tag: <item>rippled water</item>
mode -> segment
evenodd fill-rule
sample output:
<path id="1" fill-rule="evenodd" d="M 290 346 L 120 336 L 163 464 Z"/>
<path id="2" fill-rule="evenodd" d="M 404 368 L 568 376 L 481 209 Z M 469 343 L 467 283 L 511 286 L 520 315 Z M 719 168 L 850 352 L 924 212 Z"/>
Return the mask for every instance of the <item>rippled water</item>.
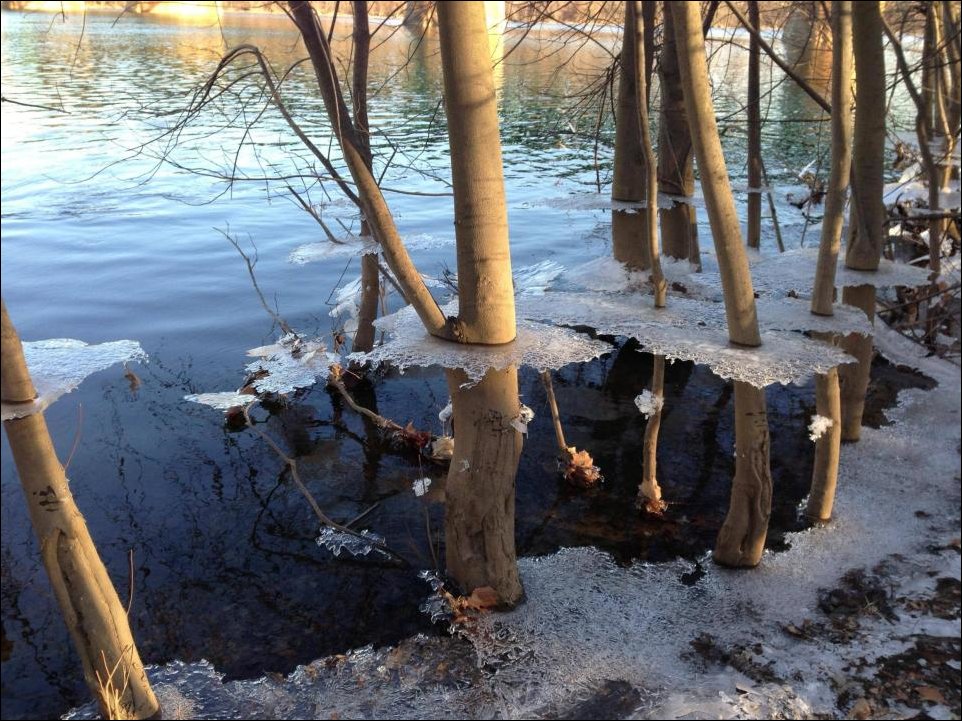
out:
<path id="1" fill-rule="evenodd" d="M 9 310 L 24 340 L 71 336 L 91 343 L 130 337 L 141 342 L 152 361 L 136 369 L 143 383 L 131 389 L 120 367 L 97 374 L 46 413 L 57 448 L 65 459 L 77 435 L 81 439 L 68 471 L 80 506 L 119 589 L 127 589 L 127 551 L 134 548 L 135 592 L 132 619 L 143 656 L 150 662 L 207 658 L 232 677 L 289 671 L 295 664 L 366 643 L 386 643 L 429 627 L 416 603 L 427 589 L 414 572 L 371 560 L 332 559 L 315 546 L 316 524 L 301 497 L 289 486 L 277 458 L 250 434 L 227 432 L 217 412 L 182 402 L 184 394 L 237 387 L 247 348 L 271 341 L 273 329 L 251 288 L 243 263 L 216 228 L 256 243 L 258 282 L 293 327 L 326 335 L 333 327 L 326 304 L 332 289 L 358 272 L 344 262 L 291 266 L 286 257 L 297 245 L 321 239 L 316 224 L 285 195 L 283 185 L 250 180 L 227 187 L 208 174 L 231 164 L 241 139 L 240 168 L 251 176 L 301 173 L 289 152 L 301 152 L 280 117 L 270 109 L 246 139 L 215 112 L 200 117 L 170 161 L 209 173 L 201 176 L 156 161 L 157 145 L 132 153 L 178 111 L 228 46 L 255 41 L 279 69 L 303 55 L 286 18 L 229 16 L 222 26 L 186 25 L 139 17 L 67 16 L 2 12 L 2 85 L 5 98 L 64 108 L 66 113 L 2 104 L 2 286 Z M 566 545 L 596 544 L 622 558 L 697 557 L 709 546 L 724 512 L 731 469 L 730 393 L 724 383 L 689 363 L 670 366 L 661 456 L 667 495 L 680 509 L 670 524 L 644 521 L 629 509 L 640 467 L 643 422 L 631 401 L 650 379 L 650 359 L 629 347 L 606 359 L 566 369 L 555 382 L 571 440 L 593 451 L 609 482 L 588 494 L 570 491 L 557 481 L 543 392 L 534 373 L 522 373 L 523 399 L 539 413 L 523 456 L 518 485 L 519 552 L 536 555 Z M 558 47 L 552 36 L 531 36 L 499 66 L 505 169 L 515 267 L 550 258 L 567 266 L 609 252 L 605 212 L 562 212 L 539 201 L 595 188 L 594 110 L 576 117 L 569 112 L 575 97 L 611 59 L 596 45 L 542 55 Z M 269 416 L 264 427 L 295 453 L 309 486 L 329 515 L 346 521 L 377 504 L 364 521 L 419 567 L 431 566 L 424 507 L 434 534 L 442 524 L 441 509 L 415 498 L 409 487 L 414 477 L 444 474 L 390 448 L 319 386 Z M 2 449 L 2 714 L 6 718 L 57 714 L 86 697 L 79 670 L 41 567 L 6 444 Z M 385 31 L 372 63 L 371 121 L 399 150 L 384 185 L 431 195 L 387 194 L 402 233 L 453 234 L 436 40 Z M 828 147 L 828 125 L 799 122 L 815 116 L 813 104 L 788 84 L 778 84 L 766 99 L 773 122 L 765 128 L 766 165 L 774 181 L 794 185 L 796 173 Z M 804 419 L 812 404 L 810 389 L 772 390 L 773 462 L 779 495 L 775 530 L 788 528 L 810 467 Z M 437 412 L 447 401 L 444 379 L 434 370 L 384 378 L 358 398 L 396 419 L 438 429 Z M 733 182 L 744 184 L 743 147 L 744 51 L 717 44 L 713 78 Z M 304 65 L 286 85 L 285 96 L 309 133 L 326 143 L 320 103 Z M 434 276 L 455 262 L 448 247 L 416 253 L 419 269 Z M 803 225 L 799 211 L 780 203 L 786 234 L 797 245 Z M 611 152 L 605 141 L 596 150 L 601 180 L 607 179 Z M 253 94 L 236 97 L 251 119 L 260 109 Z M 350 209 L 335 203 L 326 216 L 350 224 Z M 347 53 L 345 29 L 336 46 Z"/>

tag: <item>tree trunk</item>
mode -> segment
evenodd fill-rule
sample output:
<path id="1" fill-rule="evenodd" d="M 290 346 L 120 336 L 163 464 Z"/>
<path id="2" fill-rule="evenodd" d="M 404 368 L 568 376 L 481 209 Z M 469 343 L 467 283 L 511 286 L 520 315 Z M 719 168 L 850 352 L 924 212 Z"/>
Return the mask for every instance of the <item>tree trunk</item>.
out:
<path id="1" fill-rule="evenodd" d="M 752 567 L 759 563 L 763 554 L 771 508 L 772 486 L 769 458 L 769 433 L 764 390 L 736 380 L 734 384 L 736 469 L 733 481 L 729 511 L 717 538 L 713 559 L 721 565 L 737 567 Z"/>
<path id="2" fill-rule="evenodd" d="M 855 120 L 853 141 L 852 178 L 853 201 L 851 205 L 846 266 L 858 270 L 874 270 L 878 268 L 885 237 L 886 212 L 883 201 L 884 175 L 886 78 L 882 37 L 883 25 L 878 2 L 866 0 L 852 4 L 852 32 L 856 79 Z M 839 370 L 842 404 L 842 441 L 857 441 L 860 436 L 861 422 L 865 392 L 868 386 L 872 353 L 872 338 L 852 334 L 843 339 L 840 347 L 858 359 L 858 363 L 841 366 Z M 870 320 L 874 319 L 874 285 L 843 289 L 843 302 L 864 309 Z"/>
<path id="3" fill-rule="evenodd" d="M 639 120 L 639 91 L 638 84 L 639 70 L 636 58 L 644 53 L 639 51 L 633 2 L 626 2 L 625 7 L 625 21 L 622 46 L 616 116 L 616 130 L 612 192 L 612 201 L 639 203 L 645 199 L 645 171 L 642 153 Z M 635 269 L 646 270 L 650 267 L 649 249 L 644 242 L 648 214 L 649 208 L 629 212 L 621 210 L 612 210 L 612 228 L 613 252 L 615 259 Z"/>
<path id="4" fill-rule="evenodd" d="M 352 4 L 353 16 L 353 58 L 351 99 L 360 152 L 368 170 L 372 172 L 373 162 L 370 144 L 369 122 L 367 108 L 367 83 L 370 53 L 370 32 L 366 0 L 354 0 Z M 357 328 L 352 345 L 352 352 L 369 352 L 373 349 L 375 334 L 373 322 L 376 318 L 380 291 L 378 261 L 376 255 L 363 255 L 361 259 L 361 299 L 357 321 Z M 371 235 L 369 223 L 362 218 L 361 237 Z"/>
<path id="5" fill-rule="evenodd" d="M 659 405 L 655 411 L 648 417 L 644 435 L 643 454 L 643 475 L 639 490 L 638 504 L 652 513 L 660 513 L 665 510 L 666 505 L 662 498 L 662 491 L 657 479 L 657 447 L 664 397 L 664 386 L 665 356 L 655 354 L 651 387 L 651 392 Z"/>
<path id="6" fill-rule="evenodd" d="M 651 140 L 647 103 L 637 103 L 637 122 L 639 127 L 640 141 L 645 173 L 645 189 L 646 207 L 651 210 L 645 214 L 645 242 L 651 269 L 651 278 L 656 308 L 665 307 L 667 286 L 661 267 L 658 232 L 657 197 L 658 193 L 657 174 L 657 165 Z M 643 8 L 653 4 L 634 1 L 628 4 L 628 16 L 633 23 L 625 28 L 626 35 L 633 28 L 635 37 L 633 45 L 636 53 L 635 62 L 637 73 L 636 79 L 639 96 L 647 98 L 649 86 L 648 81 L 650 75 L 646 61 L 646 53 L 640 53 L 641 47 L 648 35 L 648 30 L 645 25 Z"/>
<path id="7" fill-rule="evenodd" d="M 691 137 L 679 72 L 674 33 L 674 22 L 665 4 L 663 45 L 659 67 L 661 80 L 661 115 L 659 128 L 658 185 L 666 195 L 691 199 L 694 193 L 694 180 Z M 700 264 L 695 207 L 689 202 L 673 202 L 671 208 L 660 211 L 663 254 L 676 259 L 686 259 L 696 265 Z"/>
<path id="8" fill-rule="evenodd" d="M 833 316 L 836 272 L 851 165 L 852 127 L 851 123 L 852 39 L 851 1 L 835 0 L 832 4 L 832 23 L 833 53 L 831 130 L 832 134 L 831 171 L 825 201 L 825 206 L 811 307 L 812 314 Z M 828 521 L 831 516 L 837 479 L 842 433 L 839 375 L 837 368 L 816 376 L 816 414 L 831 420 L 831 425 L 816 441 L 815 458 L 807 515 L 815 521 Z M 823 337 L 827 342 L 837 342 L 838 338 L 829 334 Z"/>
<path id="9" fill-rule="evenodd" d="M 58 460 L 42 412 L 3 422 L 20 479 L 33 528 L 40 542 L 43 562 L 68 629 L 80 657 L 85 679 L 105 718 L 146 719 L 158 713 L 159 705 L 148 681 L 132 635 L 126 611 L 97 552 L 82 516 L 74 501 L 62 466 Z M 37 395 L 26 367 L 20 341 L 2 304 L 2 398 L 4 403 L 26 403 Z"/>
<path id="10" fill-rule="evenodd" d="M 842 339 L 840 345 L 843 350 L 856 359 L 857 363 L 840 366 L 838 370 L 842 405 L 842 441 L 854 442 L 860 439 L 862 418 L 873 356 L 873 337 L 851 334 Z M 870 322 L 874 324 L 875 312 L 875 285 L 863 285 L 855 287 L 845 287 L 842 292 L 842 303 L 863 309 Z"/>
<path id="11" fill-rule="evenodd" d="M 832 423 L 815 441 L 815 455 L 811 488 L 805 513 L 811 520 L 823 522 L 830 520 L 834 503 L 839 463 L 841 436 L 841 405 L 839 379 L 837 369 L 832 369 L 826 373 L 816 375 L 816 401 L 817 415 L 829 419 Z M 832 7 L 839 4 L 837 0 Z"/>
<path id="12" fill-rule="evenodd" d="M 751 35 L 749 43 L 747 116 L 748 114 L 748 161 L 747 234 L 748 246 L 755 249 L 760 248 L 761 234 L 761 191 L 762 181 L 761 158 L 761 119 L 760 96 L 760 49 L 756 35 Z M 757 29 L 761 26 L 757 0 L 750 0 L 748 4 L 749 22 Z"/>
<path id="13" fill-rule="evenodd" d="M 428 332 L 437 337 L 450 340 L 457 340 L 456 336 L 411 260 L 397 230 L 393 217 L 384 199 L 376 180 L 365 161 L 362 141 L 347 109 L 340 86 L 332 52 L 325 33 L 309 2 L 305 0 L 289 0 L 290 15 L 298 28 L 310 56 L 323 101 L 346 164 L 356 185 L 363 215 L 370 225 L 373 235 L 380 245 L 386 261 L 409 303 L 413 306 Z"/>
<path id="14" fill-rule="evenodd" d="M 738 345 L 757 346 L 761 344 L 750 272 L 714 115 L 701 22 L 698 3 L 671 2 L 679 64 L 694 147 L 720 269 L 730 340 Z M 735 382 L 736 467 L 729 512 L 718 538 L 713 558 L 719 563 L 736 566 L 755 566 L 761 559 L 770 511 L 771 493 L 768 430 L 764 391 L 744 383 Z"/>
<path id="15" fill-rule="evenodd" d="M 458 262 L 459 313 L 456 336 L 470 343 L 494 344 L 512 341 L 516 332 L 513 291 L 496 100 L 483 2 L 440 3 L 437 8 L 455 199 L 455 222 Z M 520 415 L 517 372 L 513 367 L 501 371 L 489 370 L 480 384 L 464 389 L 467 378 L 461 370 L 446 372 L 452 400 L 455 442 L 446 488 L 446 563 L 449 574 L 469 593 L 480 587 L 491 587 L 504 608 L 519 602 L 523 594 L 517 567 L 514 540 L 514 482 L 522 445 L 521 435 L 510 423 Z"/>
<path id="16" fill-rule="evenodd" d="M 514 301 L 497 107 L 483 2 L 439 4 L 438 16 L 455 201 L 455 222 L 459 287 L 458 335 L 461 340 L 469 343 L 498 344 L 512 341 L 515 336 Z"/>

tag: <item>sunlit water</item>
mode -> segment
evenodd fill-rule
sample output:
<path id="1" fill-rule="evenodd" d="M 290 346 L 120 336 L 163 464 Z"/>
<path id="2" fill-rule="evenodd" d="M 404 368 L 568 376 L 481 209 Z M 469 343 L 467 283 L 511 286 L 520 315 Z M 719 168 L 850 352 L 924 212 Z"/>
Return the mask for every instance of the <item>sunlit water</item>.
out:
<path id="1" fill-rule="evenodd" d="M 334 326 L 326 304 L 333 288 L 357 275 L 356 261 L 291 266 L 289 251 L 322 237 L 317 225 L 292 202 L 282 182 L 242 181 L 229 188 L 212 176 L 237 162 L 249 177 L 303 174 L 307 156 L 276 112 L 268 110 L 248 137 L 225 126 L 229 120 L 253 119 L 265 104 L 248 87 L 189 128 L 167 164 L 158 162 L 159 144 L 131 152 L 176 115 L 227 47 L 255 41 L 279 70 L 303 55 L 285 17 L 229 17 L 223 26 L 183 25 L 136 17 L 89 16 L 81 35 L 81 18 L 2 13 L 2 95 L 17 101 L 65 108 L 66 113 L 2 105 L 2 295 L 23 338 L 138 339 L 151 357 L 133 390 L 119 367 L 96 375 L 46 413 L 57 449 L 64 460 L 79 437 L 69 468 L 73 489 L 116 584 L 126 594 L 128 549 L 135 551 L 134 600 L 131 617 L 142 654 L 150 662 L 207 658 L 232 677 L 289 671 L 295 664 L 366 643 L 388 643 L 430 626 L 416 606 L 428 589 L 414 572 L 374 561 L 333 559 L 315 545 L 316 522 L 269 450 L 251 434 L 226 432 L 219 413 L 181 401 L 187 393 L 237 388 L 247 349 L 273 339 L 272 325 L 253 292 L 243 262 L 217 228 L 257 244 L 257 281 L 288 322 L 300 330 L 327 336 Z M 538 412 L 522 459 L 518 487 L 518 546 L 522 554 L 548 553 L 561 546 L 594 544 L 622 558 L 698 557 L 709 547 L 725 509 L 732 463 L 730 390 L 710 373 L 685 363 L 670 366 L 661 458 L 667 497 L 676 504 L 669 523 L 643 521 L 631 507 L 640 470 L 643 421 L 631 401 L 650 381 L 651 359 L 629 347 L 598 362 L 566 368 L 555 381 L 570 441 L 590 448 L 608 478 L 603 488 L 586 493 L 564 488 L 553 471 L 553 442 L 540 383 L 530 370 L 521 374 L 523 399 Z M 541 201 L 595 189 L 609 175 L 611 127 L 606 121 L 597 151 L 592 136 L 597 104 L 576 116 L 573 99 L 612 59 L 594 44 L 536 59 L 558 45 L 549 37 L 530 37 L 499 66 L 504 162 L 515 267 L 549 258 L 567 266 L 610 252 L 606 212 L 562 212 Z M 378 504 L 363 520 L 420 569 L 432 566 L 424 509 L 434 535 L 443 525 L 442 507 L 414 498 L 411 480 L 445 473 L 390 448 L 319 386 L 271 414 L 264 427 L 297 455 L 304 479 L 329 515 L 345 521 Z M 453 237 L 437 43 L 398 30 L 376 50 L 371 69 L 371 117 L 383 158 L 398 148 L 383 185 L 420 194 L 387 193 L 402 233 Z M 2 499 L 3 717 L 56 715 L 86 697 L 80 672 L 38 558 L 9 451 L 4 443 Z M 766 167 L 776 185 L 782 226 L 791 244 L 802 242 L 803 216 L 783 199 L 802 167 L 826 155 L 829 132 L 810 100 L 785 82 L 764 99 L 771 120 L 764 134 Z M 810 388 L 771 391 L 776 504 L 773 544 L 790 525 L 811 466 L 804 424 L 812 405 Z M 438 431 L 437 411 L 448 401 L 442 377 L 431 370 L 383 378 L 363 401 L 398 420 Z M 713 78 L 732 182 L 744 188 L 744 51 L 716 44 Z M 329 138 L 307 64 L 284 85 L 288 104 L 323 148 Z M 416 253 L 419 269 L 433 276 L 454 265 L 453 248 Z M 356 222 L 347 206 L 335 203 L 324 215 L 334 228 Z"/>

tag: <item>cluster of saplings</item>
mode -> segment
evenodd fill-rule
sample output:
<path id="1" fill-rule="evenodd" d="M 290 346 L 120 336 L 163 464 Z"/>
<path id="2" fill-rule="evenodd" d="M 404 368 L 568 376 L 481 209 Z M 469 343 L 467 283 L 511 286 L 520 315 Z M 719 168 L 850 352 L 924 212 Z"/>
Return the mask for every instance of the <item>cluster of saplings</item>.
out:
<path id="1" fill-rule="evenodd" d="M 517 329 L 495 88 L 484 2 L 441 2 L 434 7 L 440 42 L 454 194 L 457 253 L 457 316 L 445 316 L 411 261 L 374 174 L 367 118 L 367 72 L 371 38 L 365 2 L 354 2 L 353 59 L 348 103 L 324 25 L 310 2 L 292 1 L 284 5 L 307 50 L 348 179 L 290 117 L 268 64 L 255 46 L 235 48 L 222 60 L 219 70 L 240 57 L 254 57 L 276 107 L 342 190 L 361 210 L 364 234 L 373 238 L 393 279 L 431 336 L 452 344 L 480 346 L 512 343 Z M 720 274 L 730 343 L 749 352 L 762 344 L 746 246 L 759 247 L 761 235 L 761 192 L 749 193 L 747 244 L 743 238 L 713 108 L 705 46 L 717 3 L 669 2 L 626 2 L 619 74 L 612 200 L 637 204 L 641 212 L 612 211 L 613 255 L 631 268 L 649 271 L 651 294 L 638 295 L 659 310 L 671 302 L 660 256 L 699 262 L 698 236 L 692 203 L 678 202 L 656 213 L 658 191 L 681 200 L 693 196 L 697 168 Z M 925 2 L 924 87 L 918 89 L 898 38 L 882 15 L 879 2 L 834 1 L 822 9 L 831 28 L 832 70 L 830 97 L 825 97 L 779 57 L 760 33 L 759 2 L 748 2 L 747 16 L 734 4 L 724 3 L 750 35 L 747 119 L 750 191 L 762 189 L 759 57 L 764 51 L 831 116 L 831 165 L 810 312 L 821 317 L 833 315 L 838 259 L 848 206 L 845 266 L 868 273 L 862 285 L 844 288 L 841 299 L 874 317 L 875 293 L 871 272 L 879 266 L 886 231 L 883 180 L 886 128 L 885 37 L 895 51 L 901 80 L 918 106 L 917 138 L 933 211 L 939 208 L 939 190 L 949 182 L 954 141 L 959 132 L 959 8 L 952 2 Z M 159 712 L 123 608 L 73 500 L 40 411 L 4 422 L 50 581 L 82 661 L 84 675 L 106 718 L 148 718 Z M 489 369 L 480 382 L 470 383 L 462 369 L 445 370 L 453 407 L 454 446 L 445 491 L 445 570 L 466 595 L 484 588 L 495 606 L 509 608 L 523 597 L 514 544 L 514 482 L 524 437 L 512 422 L 521 415 L 517 368 Z M 761 561 L 767 531 L 772 489 L 764 389 L 738 380 L 734 383 L 735 471 L 728 512 L 712 557 L 728 567 L 753 567 Z M 818 440 L 808 515 L 823 522 L 831 517 L 841 440 L 858 440 L 872 348 L 872 335 L 826 336 L 823 341 L 840 345 L 858 361 L 817 375 L 817 413 L 832 422 Z M 36 397 L 19 341 L 3 306 L 2 395 L 4 404 L 29 404 Z M 362 257 L 362 294 L 355 351 L 373 347 L 379 271 L 378 255 Z M 659 410 L 655 407 L 646 429 L 642 491 L 653 503 L 661 500 L 655 473 Z M 661 87 L 659 154 L 655 153 L 648 119 L 656 21 L 663 29 L 658 65 Z M 930 265 L 936 279 L 947 220 L 932 212 Z M 656 356 L 652 396 L 663 396 L 664 356 Z"/>

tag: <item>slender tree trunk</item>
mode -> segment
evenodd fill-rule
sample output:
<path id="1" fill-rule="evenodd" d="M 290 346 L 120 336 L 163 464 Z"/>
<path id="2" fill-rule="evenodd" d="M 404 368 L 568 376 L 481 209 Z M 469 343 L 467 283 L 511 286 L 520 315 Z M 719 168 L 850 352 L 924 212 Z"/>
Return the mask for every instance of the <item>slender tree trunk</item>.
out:
<path id="1" fill-rule="evenodd" d="M 760 248 L 761 234 L 761 192 L 762 180 L 761 157 L 761 118 L 760 95 L 760 49 L 756 35 L 752 35 L 749 42 L 748 85 L 747 111 L 748 117 L 748 160 L 747 241 L 749 247 L 756 249 Z M 748 5 L 749 21 L 757 30 L 760 26 L 759 8 L 757 0 L 749 0 Z"/>
<path id="2" fill-rule="evenodd" d="M 846 266 L 858 270 L 877 270 L 884 242 L 886 213 L 883 201 L 884 175 L 886 81 L 884 51 L 882 40 L 883 26 L 878 1 L 865 0 L 853 3 L 852 14 L 853 47 L 856 77 L 855 120 L 853 141 L 852 178 L 853 201 L 851 205 Z M 854 334 L 842 339 L 841 348 L 858 359 L 858 363 L 839 367 L 842 404 L 842 441 L 857 441 L 860 436 L 861 422 L 865 392 L 869 383 L 873 338 Z M 870 320 L 874 319 L 874 285 L 843 289 L 843 302 L 863 308 Z"/>
<path id="3" fill-rule="evenodd" d="M 639 127 L 640 142 L 645 174 L 645 190 L 646 204 L 649 211 L 645 216 L 645 242 L 651 269 L 651 278 L 656 308 L 665 307 L 667 284 L 661 268 L 658 231 L 657 198 L 658 194 L 657 173 L 657 164 L 652 144 L 649 124 L 647 103 L 638 103 L 636 119 Z M 625 28 L 626 35 L 632 27 L 635 34 L 634 48 L 636 53 L 635 62 L 637 73 L 636 81 L 639 97 L 648 97 L 650 75 L 645 54 L 640 51 L 648 32 L 644 22 L 643 6 L 652 6 L 652 2 L 644 3 L 635 1 L 628 3 L 628 16 L 633 23 Z"/>
<path id="4" fill-rule="evenodd" d="M 666 505 L 662 498 L 662 490 L 657 479 L 657 447 L 664 397 L 665 356 L 655 354 L 654 359 L 651 392 L 658 405 L 657 409 L 648 417 L 644 435 L 643 454 L 643 475 L 639 490 L 638 504 L 652 513 L 660 513 L 665 510 Z"/>
<path id="5" fill-rule="evenodd" d="M 666 3 L 664 14 L 664 30 L 661 60 L 659 65 L 661 81 L 661 116 L 659 126 L 658 185 L 666 195 L 687 198 L 689 202 L 673 202 L 672 207 L 660 212 L 661 224 L 662 246 L 665 255 L 676 259 L 687 259 L 695 265 L 700 265 L 700 259 L 695 208 L 690 201 L 694 193 L 694 180 L 691 136 L 680 79 L 674 34 L 674 24 Z"/>
<path id="6" fill-rule="evenodd" d="M 841 401 L 837 368 L 824 373 L 816 376 L 816 406 L 818 415 L 831 421 L 831 425 L 816 440 L 812 483 L 805 514 L 814 521 L 827 521 L 831 518 L 835 496 L 842 430 L 841 425 Z"/>
<path id="7" fill-rule="evenodd" d="M 761 344 L 750 272 L 714 115 L 701 22 L 698 3 L 674 2 L 670 3 L 673 16 L 679 64 L 692 136 L 721 275 L 730 340 L 738 345 L 757 346 Z M 772 484 L 769 461 L 769 438 L 764 390 L 737 381 L 734 386 L 736 442 L 736 465 L 729 511 L 719 535 L 713 557 L 718 563 L 735 566 L 754 566 L 761 560 L 770 512 Z"/>
<path id="8" fill-rule="evenodd" d="M 366 0 L 354 0 L 352 4 L 353 16 L 353 36 L 352 101 L 354 120 L 357 130 L 359 149 L 368 171 L 372 172 L 373 162 L 370 144 L 369 122 L 367 108 L 367 83 L 370 53 L 370 32 Z M 368 352 L 373 349 L 375 334 L 373 322 L 376 318 L 380 291 L 378 260 L 376 255 L 364 255 L 361 259 L 361 299 L 357 322 L 357 328 L 352 345 L 352 350 L 358 352 Z M 361 236 L 371 236 L 369 223 L 362 218 Z"/>
<path id="9" fill-rule="evenodd" d="M 345 104 L 338 79 L 337 70 L 326 34 L 311 6 L 306 0 L 291 0 L 288 5 L 310 56 L 323 101 L 346 164 L 356 185 L 363 214 L 381 248 L 388 265 L 402 289 L 407 300 L 415 309 L 428 332 L 437 337 L 450 340 L 457 340 L 455 329 L 447 322 L 411 260 L 397 230 L 394 220 L 375 179 L 365 162 L 362 142 Z"/>
<path id="10" fill-rule="evenodd" d="M 541 371 L 541 376 L 552 419 L 553 428 L 555 433 L 559 453 L 563 458 L 568 452 L 568 447 L 561 422 L 560 414 L 555 395 L 550 370 Z"/>
<path id="11" fill-rule="evenodd" d="M 459 301 L 458 338 L 472 343 L 495 344 L 514 340 L 516 326 L 496 100 L 483 2 L 440 3 L 437 7 L 455 201 Z M 503 370 L 490 370 L 479 384 L 464 389 L 467 379 L 463 371 L 447 371 L 455 431 L 454 451 L 446 487 L 446 562 L 448 571 L 467 593 L 484 586 L 494 589 L 502 606 L 517 604 L 523 594 L 516 562 L 514 535 L 514 482 L 522 445 L 521 435 L 510 423 L 520 415 L 517 374 L 514 367 Z"/>
<path id="12" fill-rule="evenodd" d="M 639 118 L 638 56 L 643 54 L 638 45 L 634 7 L 632 2 L 626 2 L 625 7 L 625 26 L 621 56 L 617 108 L 612 200 L 639 203 L 645 199 L 645 171 L 641 145 Z M 615 259 L 635 269 L 646 270 L 650 267 L 649 249 L 644 242 L 648 212 L 657 212 L 649 207 L 632 212 L 612 210 L 612 228 L 613 250 Z"/>
<path id="13" fill-rule="evenodd" d="M 825 201 L 825 206 L 811 307 L 812 314 L 833 316 L 836 270 L 844 218 L 844 212 L 851 168 L 852 127 L 850 110 L 852 103 L 851 87 L 852 75 L 852 3 L 848 0 L 834 0 L 832 8 L 833 59 L 831 128 L 832 132 L 831 171 Z M 808 517 L 818 521 L 827 521 L 831 516 L 837 480 L 842 428 L 839 376 L 837 368 L 816 376 L 816 411 L 819 416 L 830 419 L 831 425 L 816 441 L 812 482 L 807 509 Z M 823 338 L 830 342 L 837 342 L 837 338 L 829 334 Z"/>
<path id="14" fill-rule="evenodd" d="M 3 422 L 20 479 L 33 528 L 40 542 L 43 562 L 68 629 L 80 657 L 85 679 L 105 718 L 145 719 L 157 714 L 159 706 L 147 678 L 132 635 L 126 611 L 98 554 L 70 490 L 63 468 L 57 458 L 42 412 Z M 26 366 L 20 341 L 2 304 L 2 399 L 4 403 L 26 403 L 37 396 Z"/>

